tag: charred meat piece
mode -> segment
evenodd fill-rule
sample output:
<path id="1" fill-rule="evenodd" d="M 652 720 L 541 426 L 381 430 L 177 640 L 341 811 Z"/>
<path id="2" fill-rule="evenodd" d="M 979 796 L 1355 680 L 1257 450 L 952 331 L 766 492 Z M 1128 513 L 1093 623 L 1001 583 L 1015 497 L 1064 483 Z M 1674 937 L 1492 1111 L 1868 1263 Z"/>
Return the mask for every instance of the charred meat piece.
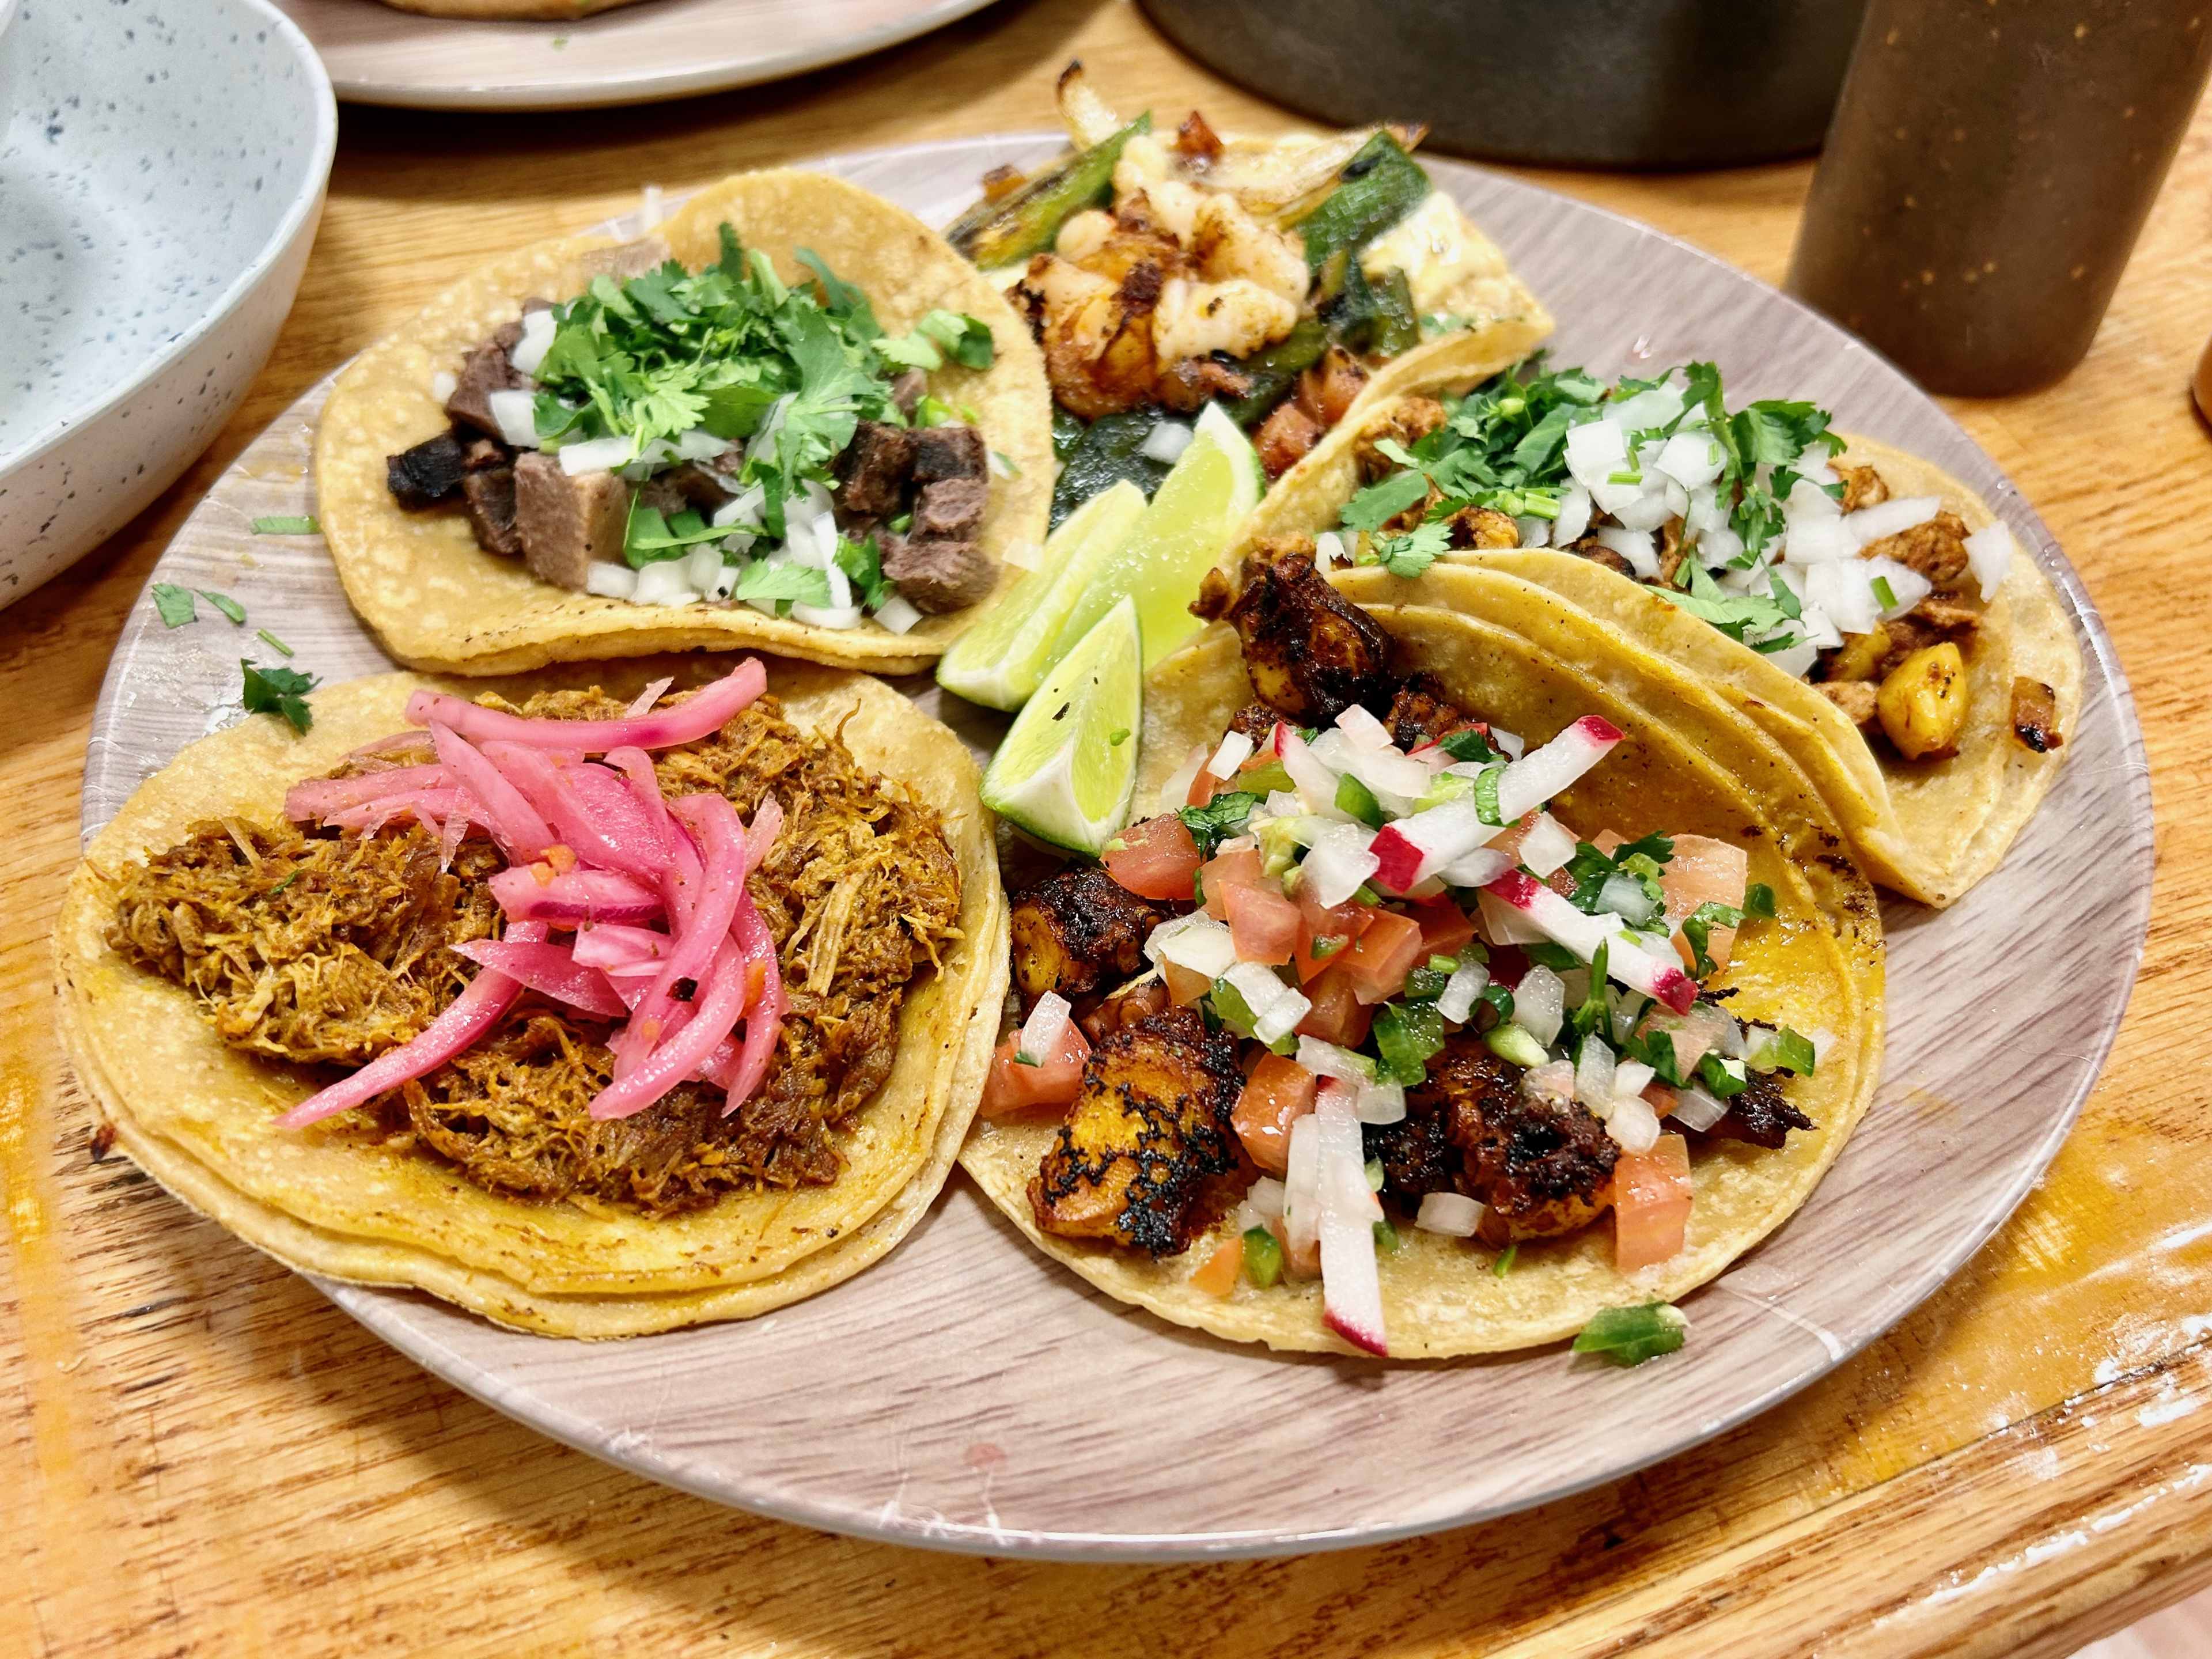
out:
<path id="1" fill-rule="evenodd" d="M 459 374 L 455 391 L 447 399 L 443 409 L 450 421 L 499 438 L 503 431 L 492 414 L 489 398 L 493 392 L 523 389 L 531 382 L 513 366 L 507 347 L 494 339 L 471 350 Z"/>
<path id="2" fill-rule="evenodd" d="M 1342 421 L 1369 379 L 1367 371 L 1351 353 L 1334 343 L 1326 349 L 1320 360 L 1300 374 L 1295 394 L 1296 404 L 1325 430 Z"/>
<path id="3" fill-rule="evenodd" d="M 1845 488 L 1839 510 L 1846 514 L 1887 501 L 1891 495 L 1886 483 L 1873 466 L 1832 464 L 1832 469 L 1844 483 Z"/>
<path id="4" fill-rule="evenodd" d="M 969 425 L 945 425 L 915 428 L 913 433 L 915 448 L 912 477 L 919 484 L 954 478 L 988 480 L 986 449 L 980 431 Z"/>
<path id="5" fill-rule="evenodd" d="M 1864 680 L 1829 680 L 1816 683 L 1815 689 L 1833 703 L 1853 725 L 1866 728 L 1878 722 L 1878 688 L 1875 682 Z"/>
<path id="6" fill-rule="evenodd" d="M 1479 1236 L 1490 1244 L 1560 1235 L 1584 1227 L 1607 1206 L 1618 1149 L 1602 1124 L 1579 1103 L 1535 1098 L 1523 1087 L 1521 1069 L 1492 1054 L 1480 1039 L 1468 1030 L 1451 1036 L 1419 1091 L 1408 1091 L 1409 1113 L 1417 1092 L 1429 1109 L 1449 1111 L 1450 1139 L 1464 1153 L 1468 1191 L 1486 1206 Z"/>
<path id="7" fill-rule="evenodd" d="M 1439 740 L 1454 732 L 1471 727 L 1486 732 L 1486 724 L 1466 714 L 1450 702 L 1442 681 L 1424 671 L 1410 676 L 1394 697 L 1383 721 L 1389 729 L 1394 744 L 1407 751 Z"/>
<path id="8" fill-rule="evenodd" d="M 1187 167 L 1194 171 L 1203 171 L 1218 159 L 1223 150 L 1222 142 L 1200 112 L 1194 108 L 1177 128 L 1174 148 Z"/>
<path id="9" fill-rule="evenodd" d="M 1483 549 L 1508 549 L 1520 546 L 1519 531 L 1511 517 L 1492 508 L 1471 507 L 1459 510 L 1446 521 L 1451 544 L 1456 548 Z"/>
<path id="10" fill-rule="evenodd" d="M 1172 1006 L 1165 981 L 1155 976 L 1133 981 L 1108 994 L 1093 1008 L 1079 1016 L 1077 1023 L 1094 1045 L 1112 1033 L 1165 1012 Z"/>
<path id="11" fill-rule="evenodd" d="M 687 461 L 655 476 L 638 487 L 639 505 L 652 507 L 666 516 L 686 509 L 709 514 L 732 499 L 732 492 L 724 488 L 706 467 Z"/>
<path id="12" fill-rule="evenodd" d="M 401 507 L 410 511 L 421 511 L 447 498 L 461 486 L 468 467 L 469 446 L 458 433 L 449 429 L 404 452 L 386 458 L 387 489 Z"/>
<path id="13" fill-rule="evenodd" d="M 1964 544 L 1967 528 L 1959 515 L 1946 509 L 1931 520 L 1871 543 L 1862 550 L 1862 557 L 1888 557 L 1902 562 L 1927 578 L 1940 592 L 1956 589 L 1968 569 L 1969 559 Z"/>
<path id="14" fill-rule="evenodd" d="M 1241 1085 L 1233 1038 L 1208 1032 L 1196 1011 L 1178 1007 L 1110 1033 L 1094 1048 L 1085 1065 L 1080 1092 L 1028 1190 L 1039 1228 L 1059 1236 L 1098 1239 L 1160 1256 L 1183 1251 L 1209 1219 L 1200 1201 L 1211 1182 L 1237 1167 L 1239 1155 L 1230 1117 Z"/>
<path id="15" fill-rule="evenodd" d="M 1379 710 L 1388 707 L 1395 687 L 1389 636 L 1370 617 L 1336 592 L 1304 554 L 1290 554 L 1269 562 L 1261 551 L 1246 558 L 1241 590 L 1224 612 L 1243 641 L 1243 662 L 1257 696 L 1286 719 L 1304 726 L 1328 726 L 1345 708 L 1357 704 Z"/>
<path id="16" fill-rule="evenodd" d="M 1056 992 L 1072 1000 L 1109 988 L 1136 975 L 1145 965 L 1142 947 L 1153 927 L 1164 918 L 1165 911 L 1119 885 L 1102 866 L 1091 865 L 1065 869 L 1022 896 L 1012 908 L 1011 921 L 1012 970 L 1025 1008 L 1047 992 Z"/>
<path id="17" fill-rule="evenodd" d="M 882 519 L 898 514 L 915 466 L 915 436 L 909 430 L 882 422 L 861 421 L 838 464 L 837 503 L 842 514 Z"/>
<path id="18" fill-rule="evenodd" d="M 1268 740 L 1281 718 L 1265 703 L 1255 702 L 1243 706 L 1231 720 L 1228 730 L 1251 738 L 1256 747 Z"/>
<path id="19" fill-rule="evenodd" d="M 487 551 L 509 557 L 520 556 L 524 550 L 517 515 L 517 493 L 514 466 L 500 464 L 471 470 L 463 479 L 464 507 L 477 543 Z"/>
<path id="20" fill-rule="evenodd" d="M 1218 356 L 1194 356 L 1180 359 L 1160 373 L 1153 388 L 1158 401 L 1170 410 L 1184 413 L 1196 413 L 1212 401 L 1241 398 L 1251 392 L 1252 378 Z"/>
<path id="21" fill-rule="evenodd" d="M 1417 1212 L 1423 1198 L 1431 1193 L 1465 1191 L 1464 1160 L 1450 1137 L 1451 1115 L 1434 1096 L 1424 1095 L 1418 1101 L 1409 1094 L 1407 1116 L 1394 1124 L 1364 1126 L 1364 1154 L 1381 1164 L 1384 1176 L 1380 1196 L 1409 1213 Z"/>
<path id="22" fill-rule="evenodd" d="M 1784 1097 L 1778 1077 L 1752 1071 L 1747 1087 L 1728 1101 L 1728 1112 L 1705 1133 L 1711 1138 L 1739 1140 L 1773 1151 L 1784 1147 L 1790 1130 L 1810 1131 L 1815 1125 Z"/>
<path id="23" fill-rule="evenodd" d="M 1634 568 L 1623 555 L 1592 538 L 1586 537 L 1568 545 L 1564 550 L 1586 559 L 1630 580 L 1636 580 Z"/>
<path id="24" fill-rule="evenodd" d="M 2010 726 L 2016 740 L 2034 753 L 2044 754 L 2063 744 L 2054 687 L 2029 677 L 2021 676 L 2014 678 L 2010 696 Z"/>
<path id="25" fill-rule="evenodd" d="M 988 503 L 988 483 L 979 479 L 957 478 L 928 483 L 919 489 L 914 510 L 912 533 L 916 539 L 973 540 L 981 531 Z"/>
<path id="26" fill-rule="evenodd" d="M 1432 397 L 1415 396 L 1396 400 L 1388 417 L 1375 421 L 1362 431 L 1354 447 L 1355 461 L 1362 482 L 1371 483 L 1397 471 L 1399 465 L 1378 447 L 1385 439 L 1394 439 L 1407 449 L 1445 423 L 1449 414 L 1441 402 Z"/>
<path id="27" fill-rule="evenodd" d="M 963 609 L 988 596 L 998 581 L 998 565 L 975 540 L 931 538 L 890 533 L 881 538 L 880 550 L 883 572 L 916 609 L 928 614 L 941 614 Z"/>
<path id="28" fill-rule="evenodd" d="M 1310 453 L 1324 433 L 1324 426 L 1295 401 L 1285 401 L 1276 407 L 1262 423 L 1254 438 L 1255 451 L 1270 479 L 1279 477 Z"/>
<path id="29" fill-rule="evenodd" d="M 584 591 L 591 562 L 622 559 L 629 507 L 629 486 L 615 474 L 603 471 L 569 475 L 556 456 L 540 451 L 520 454 L 515 467 L 516 521 L 529 570 L 539 579 L 574 591 Z"/>

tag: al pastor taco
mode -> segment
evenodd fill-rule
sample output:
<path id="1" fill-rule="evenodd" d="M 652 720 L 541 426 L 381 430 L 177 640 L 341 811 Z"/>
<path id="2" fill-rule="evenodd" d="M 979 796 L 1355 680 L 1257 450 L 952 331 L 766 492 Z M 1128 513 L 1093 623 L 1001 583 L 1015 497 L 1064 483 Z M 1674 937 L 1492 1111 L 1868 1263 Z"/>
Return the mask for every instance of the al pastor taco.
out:
<path id="1" fill-rule="evenodd" d="M 830 175 L 789 171 L 740 175 L 704 190 L 641 242 L 586 236 L 541 243 L 495 259 L 354 362 L 333 388 L 316 438 L 319 519 L 349 600 L 397 658 L 418 669 L 485 674 L 666 650 L 764 648 L 834 665 L 908 672 L 932 663 L 1043 536 L 1052 468 L 1042 366 L 1025 329 L 996 290 L 910 214 Z"/>
<path id="2" fill-rule="evenodd" d="M 1741 709 L 1812 777 L 1875 879 L 1924 903 L 1948 905 L 1996 866 L 2053 781 L 2081 701 L 2081 657 L 2054 589 L 1982 500 L 1934 465 L 1886 445 L 1831 431 L 1828 413 L 1804 402 L 1762 401 L 1730 411 L 1711 364 L 1607 386 L 1579 371 L 1529 363 L 1458 395 L 1405 397 L 1372 408 L 1262 505 L 1249 527 L 1253 546 L 1304 548 L 1334 568 L 1376 564 L 1410 577 L 1440 563 L 1477 562 L 1550 590 Z"/>
<path id="3" fill-rule="evenodd" d="M 1155 670 L 1147 688 L 1141 798 L 1158 801 L 1093 864 L 1066 868 L 1013 902 L 1013 972 L 1026 1017 L 1000 1049 L 963 1164 L 1037 1245 L 1113 1296 L 1230 1340 L 1413 1358 L 1520 1348 L 1585 1331 L 1638 1355 L 1680 1345 L 1683 1317 L 1668 1304 L 1721 1271 L 1803 1203 L 1864 1111 L 1880 1062 L 1882 975 L 1878 911 L 1814 793 L 1789 759 L 1718 698 L 1676 699 L 1668 679 L 1609 653 L 1587 617 L 1547 595 L 1548 632 L 1522 632 L 1518 584 L 1474 570 L 1420 591 L 1372 571 L 1331 585 L 1300 556 L 1248 564 L 1234 598 L 1219 586 L 1202 603 L 1224 620 Z"/>
<path id="4" fill-rule="evenodd" d="M 971 761 L 954 735 L 871 678 L 746 659 L 730 674 L 665 703 L 598 668 L 503 682 L 473 701 L 414 675 L 386 675 L 322 690 L 305 737 L 257 719 L 200 740 L 146 783 L 93 842 L 71 882 L 56 937 L 64 1032 L 79 1075 L 131 1156 L 177 1194 L 289 1265 L 343 1280 L 420 1287 L 501 1323 L 554 1334 L 606 1337 L 760 1313 L 838 1282 L 890 1249 L 938 1191 L 979 1093 L 1005 991 L 1004 900 Z"/>
<path id="5" fill-rule="evenodd" d="M 1360 399 L 1477 379 L 1523 356 L 1551 333 L 1552 320 L 1497 247 L 1413 158 L 1420 132 L 1403 126 L 1264 140 L 1223 137 L 1194 109 L 1172 134 L 1155 131 L 1150 111 L 1125 120 L 1091 88 L 1079 63 L 1061 75 L 1059 101 L 1074 149 L 1030 177 L 1003 173 L 985 179 L 985 196 L 947 230 L 953 246 L 1005 283 L 1042 344 L 1055 406 L 1054 443 L 1063 464 L 1054 496 L 1052 522 L 1125 477 L 1150 491 L 1172 459 L 1155 432 L 1214 402 L 1251 434 L 1267 477 L 1284 475 Z"/>

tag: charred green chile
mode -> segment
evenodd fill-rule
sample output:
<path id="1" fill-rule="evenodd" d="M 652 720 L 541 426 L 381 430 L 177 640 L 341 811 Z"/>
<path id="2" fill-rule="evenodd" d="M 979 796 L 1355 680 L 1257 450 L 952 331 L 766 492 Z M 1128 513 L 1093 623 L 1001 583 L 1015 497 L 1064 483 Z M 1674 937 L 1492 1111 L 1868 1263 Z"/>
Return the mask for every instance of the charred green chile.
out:
<path id="1" fill-rule="evenodd" d="M 1170 470 L 1169 465 L 1140 453 L 1141 447 L 1164 414 L 1154 406 L 1100 416 L 1087 426 L 1064 410 L 1055 410 L 1054 425 L 1054 450 L 1061 463 L 1050 510 L 1049 526 L 1054 529 L 1079 505 L 1126 478 L 1150 496 Z"/>
<path id="2" fill-rule="evenodd" d="M 1005 198 L 979 202 L 948 227 L 945 235 L 955 249 L 981 269 L 991 270 L 1025 261 L 1036 252 L 1050 249 L 1063 223 L 1076 212 L 1106 204 L 1110 199 L 1112 174 L 1128 138 L 1152 128 L 1148 112 L 1102 143 L 1029 179 Z"/>
<path id="3" fill-rule="evenodd" d="M 1336 188 L 1297 225 L 1305 240 L 1308 267 L 1316 273 L 1336 252 L 1358 251 L 1407 216 L 1429 192 L 1432 185 L 1425 173 L 1389 132 L 1379 132 L 1344 167 Z"/>

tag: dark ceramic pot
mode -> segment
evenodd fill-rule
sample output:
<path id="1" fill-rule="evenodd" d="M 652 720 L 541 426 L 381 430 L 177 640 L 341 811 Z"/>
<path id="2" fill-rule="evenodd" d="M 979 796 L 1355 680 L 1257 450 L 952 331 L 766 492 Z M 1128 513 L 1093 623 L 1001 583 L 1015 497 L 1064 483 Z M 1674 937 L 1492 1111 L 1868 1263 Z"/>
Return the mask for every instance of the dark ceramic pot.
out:
<path id="1" fill-rule="evenodd" d="M 1731 166 L 1817 150 L 1847 65 L 1866 0 L 1141 0 L 1159 28 L 1189 55 L 1261 95 L 1338 126 L 1397 118 L 1427 123 L 1432 148 L 1476 157 L 1540 164 L 1661 168 Z"/>

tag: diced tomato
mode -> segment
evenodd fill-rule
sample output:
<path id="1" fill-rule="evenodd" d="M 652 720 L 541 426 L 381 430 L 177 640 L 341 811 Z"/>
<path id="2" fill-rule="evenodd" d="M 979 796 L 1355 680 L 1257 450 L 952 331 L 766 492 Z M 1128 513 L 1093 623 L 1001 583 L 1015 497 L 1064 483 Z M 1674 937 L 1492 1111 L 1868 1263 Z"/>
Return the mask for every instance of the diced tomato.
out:
<path id="1" fill-rule="evenodd" d="M 1161 972 L 1170 998 L 1177 1006 L 1187 1006 L 1194 1005 L 1211 989 L 1212 982 L 1204 975 L 1164 960 L 1161 964 Z"/>
<path id="2" fill-rule="evenodd" d="M 1346 953 L 1344 970 L 1350 978 L 1358 999 L 1364 1004 L 1378 1004 L 1398 994 L 1410 972 L 1423 958 L 1422 929 L 1418 922 L 1406 916 L 1376 908 L 1368 926 Z"/>
<path id="3" fill-rule="evenodd" d="M 1141 821 L 1123 830 L 1103 855 L 1103 863 L 1114 881 L 1138 896 L 1154 900 L 1188 900 L 1200 862 L 1196 844 L 1188 826 L 1175 814 L 1165 814 Z"/>
<path id="4" fill-rule="evenodd" d="M 1314 1109 L 1317 1082 L 1313 1074 L 1285 1056 L 1265 1053 L 1253 1070 L 1231 1113 L 1232 1126 L 1254 1163 L 1271 1174 L 1280 1176 L 1286 1171 L 1291 1125 Z"/>
<path id="5" fill-rule="evenodd" d="M 1455 956 L 1473 940 L 1476 933 L 1472 919 L 1449 897 L 1440 897 L 1415 903 L 1410 912 L 1420 927 L 1424 956 L 1436 955 Z"/>
<path id="6" fill-rule="evenodd" d="M 1372 1009 L 1359 999 L 1347 969 L 1340 964 L 1332 967 L 1304 988 L 1311 1004 L 1309 1012 L 1295 1029 L 1297 1033 L 1356 1049 L 1366 1039 L 1372 1018 Z"/>
<path id="7" fill-rule="evenodd" d="M 1209 803 L 1215 794 L 1236 789 L 1239 786 L 1234 778 L 1224 779 L 1214 775 L 1210 769 L 1213 751 L 1209 750 L 1193 778 L 1187 793 L 1187 804 L 1192 805 L 1204 805 Z"/>
<path id="8" fill-rule="evenodd" d="M 1224 1299 L 1233 1292 L 1242 1267 L 1243 1249 L 1241 1236 L 1233 1236 L 1222 1243 L 1193 1276 L 1192 1284 L 1205 1294 Z"/>
<path id="9" fill-rule="evenodd" d="M 1204 865 L 1199 872 L 1205 894 L 1206 913 L 1218 920 L 1227 921 L 1226 892 L 1231 886 L 1256 886 L 1261 883 L 1261 858 L 1256 848 L 1246 847 L 1222 851 Z"/>
<path id="10" fill-rule="evenodd" d="M 1694 968 L 1694 951 L 1686 937 L 1680 932 L 1681 922 L 1707 902 L 1740 909 L 1747 890 L 1748 860 L 1745 849 L 1732 843 L 1694 835 L 1673 836 L 1674 855 L 1662 868 L 1662 881 L 1666 920 L 1675 933 L 1674 943 L 1686 967 Z M 1707 951 L 1717 969 L 1728 964 L 1736 928 L 1716 927 L 1708 931 Z"/>
<path id="11" fill-rule="evenodd" d="M 1033 1066 L 1015 1059 L 1020 1039 L 1018 1031 L 1008 1036 L 994 1053 L 979 1111 L 986 1117 L 998 1117 L 1042 1106 L 1063 1107 L 1074 1100 L 1080 1091 L 1082 1073 L 1091 1048 L 1077 1024 L 1072 1019 L 1065 1026 L 1058 1053 Z"/>
<path id="12" fill-rule="evenodd" d="M 1279 966 L 1291 962 L 1297 945 L 1302 921 L 1298 907 L 1268 884 L 1239 885 L 1226 887 L 1224 899 L 1236 955 L 1243 961 Z"/>
<path id="13" fill-rule="evenodd" d="M 1686 1138 L 1680 1134 L 1662 1134 L 1650 1152 L 1622 1155 L 1616 1164 L 1613 1184 L 1617 1269 L 1627 1273 L 1669 1260 L 1682 1250 L 1693 1196 Z"/>
<path id="14" fill-rule="evenodd" d="M 1376 913 L 1375 908 L 1352 901 L 1334 907 L 1322 907 L 1302 887 L 1297 899 L 1302 921 L 1295 959 L 1299 979 L 1304 983 L 1319 975 L 1363 933 Z M 1315 947 L 1326 939 L 1338 941 L 1334 947 L 1316 956 Z"/>

